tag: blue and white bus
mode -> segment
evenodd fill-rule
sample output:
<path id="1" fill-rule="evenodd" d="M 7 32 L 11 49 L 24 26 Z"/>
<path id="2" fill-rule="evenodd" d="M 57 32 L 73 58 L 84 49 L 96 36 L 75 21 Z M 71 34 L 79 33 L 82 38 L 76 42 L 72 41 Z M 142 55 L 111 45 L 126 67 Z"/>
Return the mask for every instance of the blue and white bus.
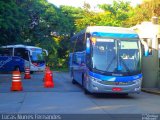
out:
<path id="1" fill-rule="evenodd" d="M 0 47 L 0 71 L 8 72 L 13 70 L 18 69 L 23 72 L 26 66 L 30 67 L 30 71 L 32 72 L 37 71 L 42 71 L 44 70 L 46 65 L 45 64 L 44 54 L 48 55 L 48 52 L 39 47 L 32 46 L 20 45 L 6 45 L 8 46 L 4 46 Z"/>
<path id="2" fill-rule="evenodd" d="M 129 93 L 139 93 L 141 90 L 142 73 L 141 70 L 141 55 L 142 57 L 140 40 L 137 34 L 132 30 L 128 28 L 115 27 L 99 26 L 90 26 L 75 35 L 71 38 L 71 42 L 70 63 L 70 71 L 72 79 L 72 83 L 78 83 L 83 86 L 85 93 L 118 93 L 126 95 Z"/>

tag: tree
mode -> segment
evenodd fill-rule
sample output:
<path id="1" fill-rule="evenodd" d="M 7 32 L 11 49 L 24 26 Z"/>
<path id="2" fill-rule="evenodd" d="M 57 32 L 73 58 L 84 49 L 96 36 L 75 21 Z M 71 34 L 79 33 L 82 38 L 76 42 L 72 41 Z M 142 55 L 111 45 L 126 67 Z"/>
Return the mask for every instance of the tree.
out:
<path id="1" fill-rule="evenodd" d="M 70 46 L 69 45 L 69 40 L 75 33 L 80 31 L 88 26 L 98 25 L 99 26 L 113 26 L 130 27 L 145 20 L 149 20 L 153 16 L 160 16 L 160 0 L 151 0 L 144 3 L 134 8 L 131 7 L 129 2 L 118 1 L 118 2 L 114 1 L 113 4 L 105 4 L 99 5 L 99 8 L 103 10 L 103 12 L 95 12 L 90 9 L 90 5 L 85 2 L 83 8 L 77 8 L 69 6 L 60 6 L 60 9 L 52 4 L 47 2 L 47 0 L 0 0 L 0 35 L 1 33 L 0 40 L 0 45 L 17 44 L 22 44 L 33 45 L 41 47 L 47 49 L 49 52 L 48 61 L 51 65 L 53 62 L 57 65 L 60 64 L 67 65 L 68 54 Z"/>
<path id="2" fill-rule="evenodd" d="M 112 5 L 106 4 L 99 5 L 99 7 L 105 11 L 107 14 L 108 12 L 108 18 L 112 18 L 110 20 L 111 23 L 112 21 L 112 25 L 110 26 L 124 26 L 125 21 L 130 17 L 129 11 L 133 10 L 132 9 L 132 7 L 131 7 L 129 2 L 119 1 L 117 2 L 115 1 L 114 0 Z"/>
<path id="3" fill-rule="evenodd" d="M 132 10 L 132 7 L 131 7 L 129 2 L 125 2 L 121 1 L 118 2 L 114 1 L 112 5 L 108 4 L 105 4 L 99 5 L 100 10 L 101 9 L 105 11 L 103 12 L 101 12 L 97 13 L 90 10 L 88 6 L 90 5 L 84 5 L 84 10 L 83 14 L 84 14 L 83 18 L 78 19 L 77 18 L 75 22 L 76 24 L 77 31 L 79 31 L 87 27 L 88 26 L 98 25 L 101 26 L 125 26 L 125 21 L 130 17 L 130 13 L 128 11 Z"/>
<path id="4" fill-rule="evenodd" d="M 69 34 L 72 29 L 72 26 L 70 22 L 70 18 L 65 15 L 61 10 L 52 4 L 49 3 L 45 0 L 9 0 L 7 1 L 0 1 L 0 31 L 1 37 L 0 35 L 1 42 L 0 40 L 0 45 L 17 44 L 24 44 L 33 45 L 45 48 L 49 51 L 49 63 L 53 62 L 58 63 L 58 52 L 60 48 L 64 54 L 66 49 L 62 49 L 61 41 Z M 54 33 L 56 34 L 51 34 Z M 65 37 L 60 37 L 63 36 Z"/>
<path id="5" fill-rule="evenodd" d="M 21 35 L 20 36 L 21 32 L 21 25 L 22 27 L 24 23 L 26 23 L 25 17 L 26 18 L 21 11 L 21 8 L 17 5 L 17 1 L 15 0 L 9 0 L 7 1 L 0 1 L 0 35 L 1 33 L 0 39 L 1 39 L 0 43 L 1 45 L 10 44 L 14 42 L 16 43 L 17 41 L 22 42 Z"/>
<path id="6" fill-rule="evenodd" d="M 160 1 L 158 0 L 148 0 L 150 1 L 146 1 L 141 4 L 133 9 L 134 10 L 130 11 L 130 14 L 132 14 L 128 19 L 126 22 L 126 25 L 129 26 L 133 26 L 137 24 L 139 24 L 143 21 L 150 21 L 152 17 L 152 16 L 156 16 L 160 19 L 159 15 L 160 17 Z M 160 24 L 160 21 L 159 22 Z"/>

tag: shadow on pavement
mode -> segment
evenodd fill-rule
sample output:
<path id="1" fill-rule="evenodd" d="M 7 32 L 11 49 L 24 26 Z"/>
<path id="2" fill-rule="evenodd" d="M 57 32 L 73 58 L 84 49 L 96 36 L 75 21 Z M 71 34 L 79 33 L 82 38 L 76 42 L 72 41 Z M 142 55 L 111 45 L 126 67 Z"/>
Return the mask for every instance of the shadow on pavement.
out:
<path id="1" fill-rule="evenodd" d="M 123 94 L 119 94 L 107 93 L 93 93 L 91 96 L 95 98 L 103 98 L 101 99 L 106 98 L 110 98 L 108 99 L 116 98 L 121 99 L 119 98 L 126 99 L 133 99 L 135 98 L 130 95 Z"/>

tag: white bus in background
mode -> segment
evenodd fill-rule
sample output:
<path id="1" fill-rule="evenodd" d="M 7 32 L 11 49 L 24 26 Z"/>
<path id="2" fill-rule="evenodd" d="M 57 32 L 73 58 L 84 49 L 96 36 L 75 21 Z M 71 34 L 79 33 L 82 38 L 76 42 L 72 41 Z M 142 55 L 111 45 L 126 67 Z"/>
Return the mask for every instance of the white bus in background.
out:
<path id="1" fill-rule="evenodd" d="M 32 72 L 37 71 L 42 71 L 44 70 L 46 65 L 45 60 L 45 56 L 49 55 L 48 54 L 47 50 L 43 49 L 39 47 L 32 46 L 20 45 L 9 45 L 5 46 L 2 46 L 0 49 L 0 63 L 1 63 L 0 67 L 0 71 L 12 71 L 16 69 L 19 69 L 20 71 L 24 71 L 25 67 L 26 66 L 30 67 L 30 71 Z"/>

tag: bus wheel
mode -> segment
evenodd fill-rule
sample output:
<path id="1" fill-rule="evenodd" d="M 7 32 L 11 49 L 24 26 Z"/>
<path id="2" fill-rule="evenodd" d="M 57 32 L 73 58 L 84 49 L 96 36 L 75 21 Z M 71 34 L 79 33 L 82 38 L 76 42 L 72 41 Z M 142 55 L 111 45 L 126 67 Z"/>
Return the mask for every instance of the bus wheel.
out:
<path id="1" fill-rule="evenodd" d="M 85 88 L 84 87 L 84 92 L 86 95 L 90 95 L 91 93 Z"/>
<path id="2" fill-rule="evenodd" d="M 35 71 L 30 71 L 30 74 L 33 74 L 34 72 Z"/>
<path id="3" fill-rule="evenodd" d="M 76 82 L 73 78 L 72 80 L 72 84 L 76 84 Z"/>
<path id="4" fill-rule="evenodd" d="M 72 84 L 76 84 L 76 82 L 73 76 L 73 73 L 71 77 L 72 79 Z"/>
<path id="5" fill-rule="evenodd" d="M 73 71 L 71 73 L 72 84 L 76 84 L 78 82 L 75 81 Z"/>

